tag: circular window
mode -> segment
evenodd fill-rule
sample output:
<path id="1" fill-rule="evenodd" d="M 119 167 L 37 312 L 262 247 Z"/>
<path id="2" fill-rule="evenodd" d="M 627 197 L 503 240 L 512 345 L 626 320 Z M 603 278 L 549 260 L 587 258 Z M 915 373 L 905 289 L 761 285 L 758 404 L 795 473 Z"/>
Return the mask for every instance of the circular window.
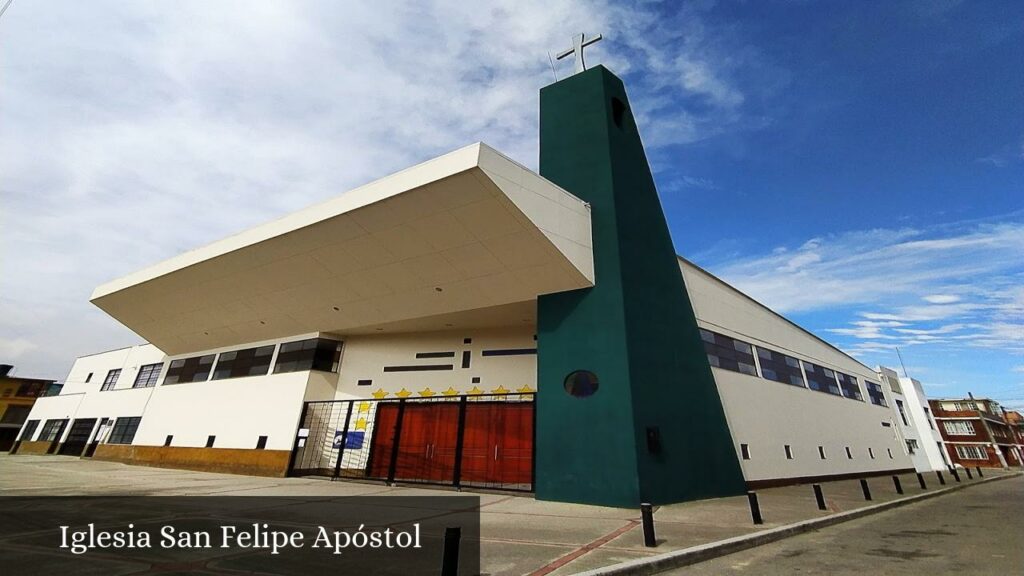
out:
<path id="1" fill-rule="evenodd" d="M 592 396 L 597 391 L 599 384 L 597 375 L 592 372 L 584 370 L 579 370 L 571 373 L 567 376 L 564 382 L 564 387 L 567 393 L 574 397 L 581 398 Z"/>

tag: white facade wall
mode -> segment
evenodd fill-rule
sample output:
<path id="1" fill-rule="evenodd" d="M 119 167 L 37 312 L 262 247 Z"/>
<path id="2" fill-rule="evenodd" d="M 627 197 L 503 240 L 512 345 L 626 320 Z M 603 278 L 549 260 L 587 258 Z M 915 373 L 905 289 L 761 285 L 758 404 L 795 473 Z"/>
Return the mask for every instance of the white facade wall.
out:
<path id="1" fill-rule="evenodd" d="M 349 337 L 345 340 L 337 399 L 366 398 L 383 392 L 391 399 L 404 389 L 416 397 L 433 394 L 442 395 L 445 391 L 466 394 L 476 390 L 488 393 L 501 389 L 510 392 L 531 392 L 537 389 L 536 354 L 492 355 L 484 356 L 484 352 L 504 350 L 535 350 L 534 325 L 525 323 L 520 327 L 460 331 Z M 384 372 L 385 366 L 452 365 L 452 370 Z M 452 357 L 417 358 L 416 354 L 453 352 Z M 465 352 L 470 354 L 469 367 L 462 368 L 462 359 Z M 373 382 L 368 385 L 359 385 L 360 380 Z"/>
<path id="2" fill-rule="evenodd" d="M 163 446 L 169 434 L 175 447 L 203 447 L 212 434 L 215 448 L 255 448 L 260 436 L 267 436 L 266 449 L 291 451 L 305 401 L 368 398 L 422 397 L 432 395 L 532 391 L 536 390 L 536 353 L 484 356 L 485 351 L 536 350 L 533 325 L 515 327 L 412 334 L 388 334 L 345 337 L 320 335 L 344 341 L 339 373 L 308 371 L 214 380 L 211 373 L 206 381 L 164 384 L 168 363 L 172 360 L 318 337 L 308 334 L 168 357 L 150 344 L 81 357 L 74 363 L 61 395 L 39 399 L 28 418 L 41 420 L 36 436 L 47 419 L 142 417 L 133 445 Z M 157 387 L 132 388 L 140 366 L 156 363 L 164 364 Z M 452 365 L 452 370 L 384 372 L 385 366 Z M 123 370 L 113 390 L 100 391 L 109 369 Z M 418 353 L 451 352 L 450 357 L 416 358 Z M 464 368 L 462 362 L 464 353 L 469 352 L 469 366 Z"/>
<path id="3" fill-rule="evenodd" d="M 689 295 L 700 327 L 856 377 L 865 401 L 860 401 L 719 368 L 712 368 L 746 481 L 876 472 L 913 467 L 897 429 L 893 412 L 887 407 L 871 404 L 864 380 L 880 383 L 874 371 L 688 262 L 680 260 L 680 264 Z M 742 459 L 740 444 L 748 444 L 750 459 Z M 891 392 L 882 386 L 888 405 L 894 404 Z M 785 445 L 792 447 L 793 459 L 786 458 Z M 818 446 L 824 448 L 826 459 L 820 458 Z M 847 458 L 847 446 L 853 457 Z"/>
<path id="4" fill-rule="evenodd" d="M 942 455 L 941 440 L 934 422 L 926 413 L 927 401 L 920 382 L 909 378 L 899 376 L 895 370 L 880 366 L 875 369 L 881 380 L 891 393 L 894 401 L 892 407 L 897 425 L 906 445 L 906 450 L 918 472 L 926 472 L 946 469 L 946 464 Z M 900 410 L 902 404 L 902 415 Z"/>
<path id="5" fill-rule="evenodd" d="M 69 422 L 60 441 L 66 436 L 74 419 L 97 418 L 95 419 L 141 416 L 155 388 L 132 388 L 140 366 L 162 362 L 164 357 L 163 352 L 151 345 L 146 344 L 81 357 L 75 361 L 59 395 L 37 399 L 27 419 L 41 421 L 35 432 L 36 437 L 48 419 L 67 419 Z M 108 371 L 121 368 L 121 373 L 113 389 L 108 391 L 100 391 Z M 24 437 L 24 441 L 36 439 Z"/>
<path id="6" fill-rule="evenodd" d="M 909 413 L 919 432 L 925 457 L 926 457 L 928 469 L 933 471 L 946 469 L 949 464 L 943 445 L 941 436 L 937 423 L 931 415 L 927 397 L 920 382 L 914 379 L 901 377 L 900 382 L 906 396 Z"/>

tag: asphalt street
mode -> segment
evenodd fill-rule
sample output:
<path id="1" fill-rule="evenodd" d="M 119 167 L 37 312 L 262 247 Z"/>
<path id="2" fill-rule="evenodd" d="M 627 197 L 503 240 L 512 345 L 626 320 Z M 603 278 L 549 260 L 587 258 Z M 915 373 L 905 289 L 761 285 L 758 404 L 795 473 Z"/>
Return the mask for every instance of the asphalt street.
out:
<path id="1" fill-rule="evenodd" d="M 891 575 L 984 574 L 1021 574 L 1024 569 L 1024 477 L 1016 477 L 971 488 L 745 551 L 664 573 L 687 576 L 736 574 L 779 575 L 848 575 L 879 574 Z"/>

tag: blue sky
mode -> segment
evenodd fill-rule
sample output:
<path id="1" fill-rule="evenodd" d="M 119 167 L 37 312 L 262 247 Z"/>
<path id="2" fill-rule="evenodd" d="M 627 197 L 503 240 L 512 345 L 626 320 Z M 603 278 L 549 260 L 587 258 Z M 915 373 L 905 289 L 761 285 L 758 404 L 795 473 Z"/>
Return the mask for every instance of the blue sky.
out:
<path id="1" fill-rule="evenodd" d="M 567 47 L 575 32 L 604 33 L 605 40 L 588 49 L 588 63 L 602 63 L 625 78 L 679 252 L 866 362 L 894 366 L 899 345 L 909 370 L 936 397 L 974 392 L 1024 407 L 1024 28 L 1024 6 L 1018 2 L 578 2 L 527 0 L 344 3 L 324 2 L 15 2 L 0 21 L 0 303 L 0 361 L 16 364 L 19 374 L 63 378 L 75 356 L 138 342 L 136 337 L 87 302 L 96 285 L 479 139 L 534 168 L 537 156 L 537 90 L 552 79 L 547 54 Z M 570 74 L 571 63 L 558 62 L 556 74 Z"/>

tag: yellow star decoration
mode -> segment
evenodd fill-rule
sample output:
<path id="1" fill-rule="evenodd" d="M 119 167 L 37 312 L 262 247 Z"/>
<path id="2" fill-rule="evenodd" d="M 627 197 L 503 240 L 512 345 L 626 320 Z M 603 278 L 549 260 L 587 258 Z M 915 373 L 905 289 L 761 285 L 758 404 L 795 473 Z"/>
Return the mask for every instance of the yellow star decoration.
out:
<path id="1" fill-rule="evenodd" d="M 420 396 L 425 397 L 430 397 L 436 395 L 436 393 L 429 388 L 431 387 L 426 387 L 426 388 L 418 392 Z"/>
<path id="2" fill-rule="evenodd" d="M 400 391 L 395 393 L 396 396 L 403 399 L 408 397 L 412 395 L 412 392 L 411 392 L 407 390 L 403 387 Z"/>
<path id="3" fill-rule="evenodd" d="M 360 402 L 358 406 L 358 412 L 361 413 L 365 412 L 369 412 L 370 407 L 370 403 L 368 402 Z"/>
<path id="4" fill-rule="evenodd" d="M 454 388 L 450 386 L 447 390 L 442 391 L 441 393 L 446 396 L 453 396 L 458 394 L 458 391 L 454 389 Z"/>
<path id="5" fill-rule="evenodd" d="M 479 395 L 484 393 L 484 391 L 479 389 L 479 388 L 475 386 L 470 390 L 469 390 L 467 394 L 472 395 Z"/>
<path id="6" fill-rule="evenodd" d="M 516 390 L 517 392 L 522 393 L 531 393 L 535 391 L 528 385 L 524 385 L 523 387 Z"/>
<path id="7" fill-rule="evenodd" d="M 499 387 L 493 390 L 492 391 L 493 394 L 508 394 L 509 390 L 504 388 L 501 384 Z"/>
<path id="8" fill-rule="evenodd" d="M 371 395 L 377 399 L 382 399 L 388 395 L 389 394 L 381 389 L 379 389 L 371 394 Z"/>
<path id="9" fill-rule="evenodd" d="M 366 430 L 367 425 L 367 421 L 364 417 L 359 417 L 356 422 L 354 429 L 357 430 Z"/>

